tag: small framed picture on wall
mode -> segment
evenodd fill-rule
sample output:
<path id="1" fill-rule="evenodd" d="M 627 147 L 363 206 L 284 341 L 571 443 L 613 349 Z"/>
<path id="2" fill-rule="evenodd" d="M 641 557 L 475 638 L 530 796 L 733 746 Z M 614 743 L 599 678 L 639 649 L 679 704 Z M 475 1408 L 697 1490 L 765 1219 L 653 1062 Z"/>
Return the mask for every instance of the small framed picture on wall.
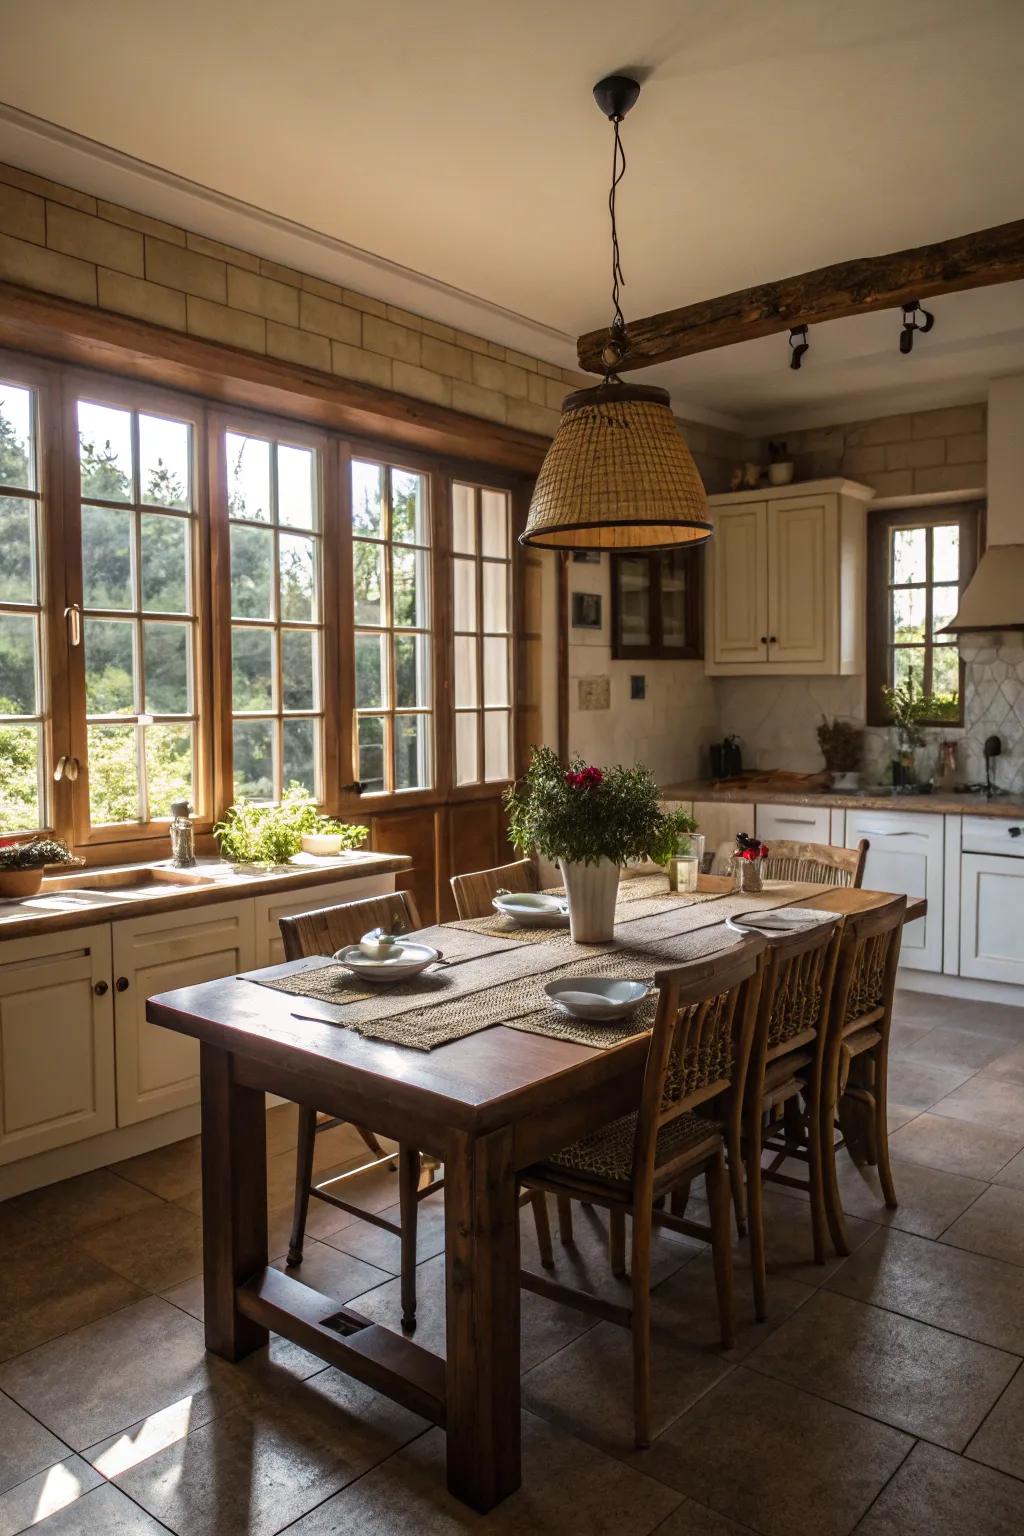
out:
<path id="1" fill-rule="evenodd" d="M 602 594 L 574 592 L 572 598 L 571 622 L 573 628 L 599 630 L 602 626 Z"/>

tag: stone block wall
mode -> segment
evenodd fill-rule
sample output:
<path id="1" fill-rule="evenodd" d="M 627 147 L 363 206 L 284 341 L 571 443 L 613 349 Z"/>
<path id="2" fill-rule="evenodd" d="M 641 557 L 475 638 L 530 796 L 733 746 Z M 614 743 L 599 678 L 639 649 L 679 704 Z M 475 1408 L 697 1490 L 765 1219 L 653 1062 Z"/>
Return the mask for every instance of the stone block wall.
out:
<path id="1" fill-rule="evenodd" d="M 873 487 L 879 497 L 945 493 L 967 489 L 983 489 L 986 484 L 986 405 L 982 403 L 886 416 L 837 426 L 771 433 L 772 441 L 784 441 L 795 464 L 796 481 L 841 475 Z"/>

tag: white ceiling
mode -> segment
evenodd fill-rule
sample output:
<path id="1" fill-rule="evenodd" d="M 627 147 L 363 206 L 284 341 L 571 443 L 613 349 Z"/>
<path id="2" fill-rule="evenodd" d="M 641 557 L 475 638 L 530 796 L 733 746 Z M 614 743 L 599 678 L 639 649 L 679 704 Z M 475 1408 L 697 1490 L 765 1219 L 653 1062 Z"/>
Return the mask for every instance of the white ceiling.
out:
<path id="1" fill-rule="evenodd" d="M 478 330 L 564 362 L 569 339 L 609 318 L 606 194 L 611 134 L 590 97 L 593 81 L 611 70 L 642 70 L 644 91 L 624 130 L 630 162 L 620 201 L 627 315 L 650 313 L 843 259 L 925 243 L 1019 217 L 1024 211 L 1020 105 L 1024 66 L 1024 5 L 1014 0 L 698 0 L 436 0 L 247 0 L 38 0 L 3 7 L 0 100 L 120 153 L 93 159 L 66 136 L 37 134 L 30 149 L 24 123 L 0 124 L 0 154 L 99 190 L 134 171 L 134 206 L 168 207 L 179 177 L 219 194 L 201 218 L 227 239 L 258 209 L 319 236 L 323 276 L 353 250 L 373 255 L 362 288 L 442 319 L 470 295 Z M 990 375 L 1024 368 L 1024 284 L 936 301 L 937 327 L 906 360 L 896 352 L 897 314 L 821 326 L 800 374 L 787 370 L 785 335 L 679 362 L 648 373 L 671 386 L 677 404 L 762 426 L 831 416 L 865 398 L 973 395 Z M 149 178 L 125 156 L 172 174 Z"/>

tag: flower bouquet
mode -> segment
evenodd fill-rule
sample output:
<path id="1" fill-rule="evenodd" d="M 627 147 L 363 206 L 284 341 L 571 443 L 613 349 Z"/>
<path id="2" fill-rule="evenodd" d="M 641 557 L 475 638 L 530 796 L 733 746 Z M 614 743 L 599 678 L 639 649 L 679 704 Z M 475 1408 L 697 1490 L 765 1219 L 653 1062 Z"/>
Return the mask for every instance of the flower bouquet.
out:
<path id="1" fill-rule="evenodd" d="M 732 859 L 733 873 L 738 877 L 738 890 L 748 894 L 757 894 L 763 890 L 763 870 L 769 852 L 768 846 L 751 835 L 738 833 Z"/>

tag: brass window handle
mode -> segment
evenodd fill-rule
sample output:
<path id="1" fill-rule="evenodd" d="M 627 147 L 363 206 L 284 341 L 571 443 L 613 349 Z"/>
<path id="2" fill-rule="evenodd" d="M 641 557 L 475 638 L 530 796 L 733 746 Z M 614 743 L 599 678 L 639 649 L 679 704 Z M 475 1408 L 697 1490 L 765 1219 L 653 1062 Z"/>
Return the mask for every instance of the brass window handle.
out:
<path id="1" fill-rule="evenodd" d="M 78 778 L 80 766 L 78 759 L 73 756 L 61 755 L 55 767 L 53 777 L 55 782 L 60 782 L 63 778 L 73 782 Z"/>
<path id="2" fill-rule="evenodd" d="M 81 608 L 76 602 L 64 608 L 64 616 L 68 626 L 69 644 L 73 647 L 78 647 L 81 643 L 82 636 L 81 625 Z"/>

